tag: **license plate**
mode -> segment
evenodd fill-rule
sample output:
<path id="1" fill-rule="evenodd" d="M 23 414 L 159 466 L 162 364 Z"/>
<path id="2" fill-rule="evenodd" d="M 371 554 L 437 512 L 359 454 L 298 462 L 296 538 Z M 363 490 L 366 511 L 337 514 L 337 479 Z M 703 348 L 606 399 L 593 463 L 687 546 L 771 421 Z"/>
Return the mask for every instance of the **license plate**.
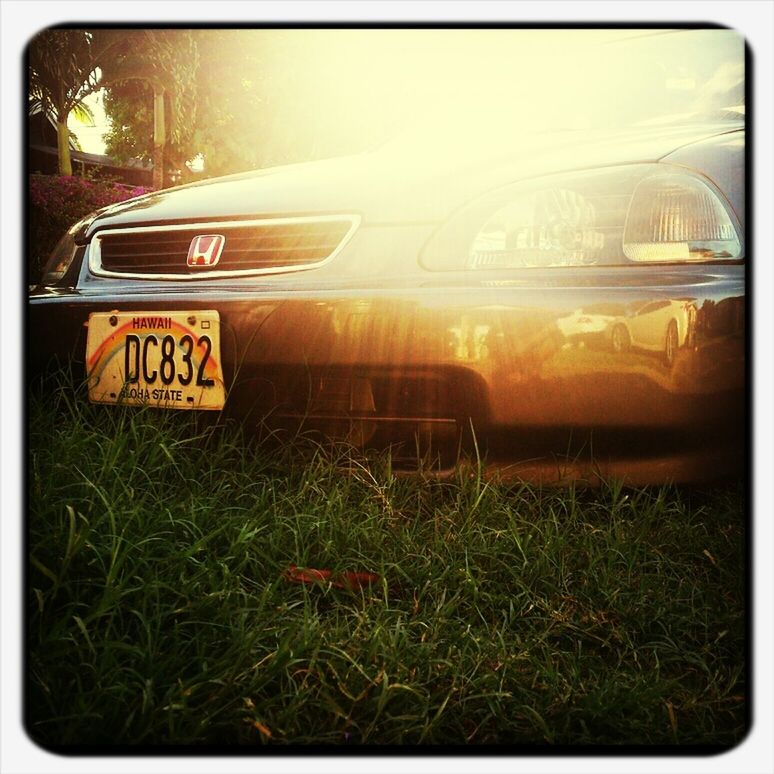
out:
<path id="1" fill-rule="evenodd" d="M 166 408 L 218 410 L 224 407 L 225 393 L 220 355 L 220 314 L 213 310 L 176 312 L 121 312 L 93 313 L 89 315 L 86 358 L 89 399 L 96 403 L 136 405 L 150 405 Z"/>

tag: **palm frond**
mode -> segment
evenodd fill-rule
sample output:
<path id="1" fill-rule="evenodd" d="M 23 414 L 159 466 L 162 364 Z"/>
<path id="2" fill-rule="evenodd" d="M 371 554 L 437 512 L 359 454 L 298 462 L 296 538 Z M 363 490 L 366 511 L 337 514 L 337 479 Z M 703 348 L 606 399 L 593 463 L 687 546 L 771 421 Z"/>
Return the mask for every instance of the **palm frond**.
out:
<path id="1" fill-rule="evenodd" d="M 90 107 L 82 102 L 74 106 L 71 111 L 71 114 L 78 122 L 91 127 L 95 126 L 94 116 Z"/>

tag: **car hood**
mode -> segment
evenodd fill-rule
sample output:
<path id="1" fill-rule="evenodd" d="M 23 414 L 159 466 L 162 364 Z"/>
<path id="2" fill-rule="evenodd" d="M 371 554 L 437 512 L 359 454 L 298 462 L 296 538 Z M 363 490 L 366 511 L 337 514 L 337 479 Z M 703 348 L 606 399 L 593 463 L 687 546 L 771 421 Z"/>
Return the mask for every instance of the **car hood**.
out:
<path id="1" fill-rule="evenodd" d="M 650 128 L 635 127 L 624 131 L 558 132 L 519 136 L 510 143 L 440 143 L 420 149 L 410 141 L 392 142 L 370 153 L 266 169 L 204 181 L 154 193 L 114 206 L 94 220 L 85 235 L 87 239 L 96 231 L 107 228 L 252 217 L 347 213 L 359 213 L 367 224 L 442 221 L 456 208 L 486 191 L 520 180 L 564 171 L 621 164 L 656 161 L 683 146 L 741 128 L 726 122 Z"/>

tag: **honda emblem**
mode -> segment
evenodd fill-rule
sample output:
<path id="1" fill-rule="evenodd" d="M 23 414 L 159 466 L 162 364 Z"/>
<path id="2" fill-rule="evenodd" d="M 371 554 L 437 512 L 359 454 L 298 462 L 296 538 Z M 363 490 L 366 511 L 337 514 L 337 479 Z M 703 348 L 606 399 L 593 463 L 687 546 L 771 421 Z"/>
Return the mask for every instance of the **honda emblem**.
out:
<path id="1" fill-rule="evenodd" d="M 200 235 L 191 240 L 187 258 L 187 266 L 192 267 L 208 267 L 216 265 L 219 261 L 225 242 L 225 237 L 222 235 Z"/>

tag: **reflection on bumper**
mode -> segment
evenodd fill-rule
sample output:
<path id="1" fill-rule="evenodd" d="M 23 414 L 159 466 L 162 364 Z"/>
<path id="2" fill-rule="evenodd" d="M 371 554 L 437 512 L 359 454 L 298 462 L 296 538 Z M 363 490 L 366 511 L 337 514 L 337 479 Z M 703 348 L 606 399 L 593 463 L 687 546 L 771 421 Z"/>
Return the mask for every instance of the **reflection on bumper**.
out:
<path id="1" fill-rule="evenodd" d="M 380 446 L 401 442 L 407 456 L 416 455 L 417 445 L 440 452 L 442 465 L 454 463 L 459 447 L 487 454 L 490 471 L 533 480 L 591 479 L 600 475 L 626 476 L 632 483 L 709 479 L 739 468 L 745 455 L 745 356 L 743 276 L 713 292 L 682 287 L 662 307 L 667 313 L 607 315 L 603 332 L 578 336 L 559 322 L 599 302 L 611 303 L 612 292 L 582 288 L 555 295 L 511 288 L 451 290 L 446 288 L 411 291 L 301 292 L 278 297 L 240 292 L 180 293 L 132 299 L 120 296 L 95 301 L 81 296 L 45 297 L 31 301 L 29 361 L 34 373 L 56 352 L 83 360 L 86 318 L 91 310 L 213 308 L 221 312 L 224 373 L 229 392 L 226 409 L 255 423 L 292 432 L 300 426 L 359 445 Z M 628 324 L 626 346 L 613 346 L 614 325 Z M 621 289 L 613 300 L 625 307 L 633 292 Z"/>

